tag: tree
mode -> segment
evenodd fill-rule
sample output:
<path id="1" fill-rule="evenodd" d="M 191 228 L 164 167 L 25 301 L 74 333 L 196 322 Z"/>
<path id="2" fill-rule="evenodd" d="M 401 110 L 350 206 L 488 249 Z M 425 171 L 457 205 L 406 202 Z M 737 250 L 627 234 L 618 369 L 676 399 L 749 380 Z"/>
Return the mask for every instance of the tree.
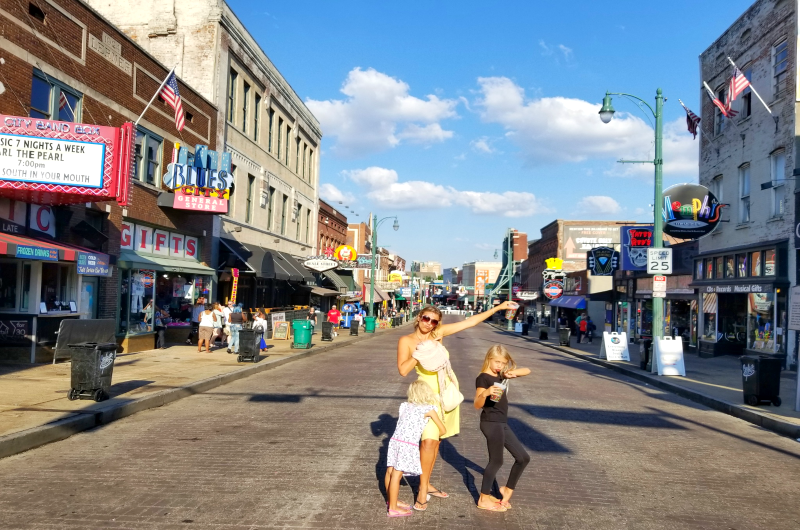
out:
<path id="1" fill-rule="evenodd" d="M 437 279 L 439 280 L 443 280 L 443 275 L 439 274 L 441 275 L 438 275 Z"/>

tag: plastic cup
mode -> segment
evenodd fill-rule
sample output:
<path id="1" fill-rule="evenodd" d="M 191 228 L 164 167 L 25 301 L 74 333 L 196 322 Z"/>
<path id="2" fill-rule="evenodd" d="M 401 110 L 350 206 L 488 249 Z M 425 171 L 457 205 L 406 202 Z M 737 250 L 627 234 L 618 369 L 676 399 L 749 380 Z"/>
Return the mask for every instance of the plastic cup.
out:
<path id="1" fill-rule="evenodd" d="M 494 402 L 499 402 L 505 389 L 505 385 L 501 383 L 495 383 L 494 382 L 493 387 L 499 387 L 500 391 L 496 396 L 493 393 L 490 397 L 490 400 Z"/>

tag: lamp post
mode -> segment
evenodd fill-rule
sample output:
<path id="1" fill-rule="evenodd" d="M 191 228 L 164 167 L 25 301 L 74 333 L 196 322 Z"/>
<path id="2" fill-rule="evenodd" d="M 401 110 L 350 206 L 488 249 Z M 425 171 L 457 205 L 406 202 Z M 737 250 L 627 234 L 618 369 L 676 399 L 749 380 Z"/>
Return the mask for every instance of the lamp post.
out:
<path id="1" fill-rule="evenodd" d="M 396 232 L 399 228 L 399 223 L 396 216 L 392 216 L 384 218 L 379 221 L 376 215 L 373 214 L 371 255 L 372 259 L 371 268 L 369 307 L 368 316 L 373 317 L 373 306 L 375 285 L 376 265 L 377 235 L 377 229 L 383 222 L 389 219 L 394 219 L 393 228 Z"/>
<path id="2" fill-rule="evenodd" d="M 664 100 L 662 89 L 658 88 L 656 94 L 656 103 L 655 110 L 645 101 L 639 97 L 628 94 L 606 92 L 599 115 L 602 123 L 609 123 L 613 117 L 615 111 L 611 103 L 611 95 L 618 95 L 635 99 L 645 105 L 655 117 L 655 156 L 653 161 L 628 161 L 620 160 L 621 163 L 653 163 L 655 168 L 654 183 L 654 220 L 653 224 L 654 230 L 653 248 L 663 248 L 663 216 L 660 212 L 663 192 L 662 177 L 663 166 L 662 147 L 663 125 L 663 106 Z M 654 340 L 663 337 L 664 328 L 663 315 L 663 302 L 661 298 L 652 297 L 653 307 L 653 328 L 652 335 Z"/>
<path id="3" fill-rule="evenodd" d="M 515 273 L 514 269 L 513 242 L 512 238 L 513 234 L 510 228 L 507 233 L 507 255 L 508 277 L 508 301 L 513 303 L 513 278 Z M 514 331 L 514 324 L 513 319 L 507 319 L 507 331 Z"/>

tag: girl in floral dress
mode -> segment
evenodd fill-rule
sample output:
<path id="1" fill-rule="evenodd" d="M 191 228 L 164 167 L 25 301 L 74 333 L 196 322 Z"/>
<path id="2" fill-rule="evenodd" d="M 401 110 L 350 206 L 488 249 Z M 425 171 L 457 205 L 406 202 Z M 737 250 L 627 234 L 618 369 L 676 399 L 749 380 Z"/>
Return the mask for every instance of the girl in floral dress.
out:
<path id="1" fill-rule="evenodd" d="M 387 470 L 385 478 L 385 483 L 388 500 L 388 517 L 404 517 L 412 514 L 409 506 L 398 502 L 399 489 L 400 481 L 403 475 L 420 476 L 422 472 L 420 460 L 419 445 L 421 434 L 430 418 L 439 429 L 440 437 L 446 433 L 445 427 L 438 415 L 436 406 L 438 399 L 429 385 L 422 381 L 418 380 L 410 385 L 408 391 L 408 401 L 400 405 L 398 422 L 394 433 L 389 442 L 387 457 Z"/>

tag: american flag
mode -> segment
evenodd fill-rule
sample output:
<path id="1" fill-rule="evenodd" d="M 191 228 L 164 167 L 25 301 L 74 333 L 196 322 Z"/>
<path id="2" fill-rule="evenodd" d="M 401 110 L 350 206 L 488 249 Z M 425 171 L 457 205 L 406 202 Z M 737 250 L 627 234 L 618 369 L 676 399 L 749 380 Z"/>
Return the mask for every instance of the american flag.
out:
<path id="1" fill-rule="evenodd" d="M 702 118 L 699 117 L 684 105 L 683 102 L 679 102 L 685 110 L 687 115 L 687 123 L 688 131 L 693 134 L 693 138 L 697 139 L 696 138 L 697 134 L 698 126 Z"/>
<path id="2" fill-rule="evenodd" d="M 64 91 L 60 91 L 59 104 L 59 110 L 62 110 L 69 105 L 67 98 Z"/>
<path id="3" fill-rule="evenodd" d="M 738 112 L 731 109 L 729 105 L 730 104 L 726 105 L 721 102 L 708 87 L 704 85 L 704 86 L 709 97 L 714 105 L 717 106 L 725 117 L 732 118 L 738 114 Z"/>
<path id="4" fill-rule="evenodd" d="M 180 131 L 184 128 L 185 120 L 182 104 L 177 81 L 174 71 L 167 79 L 159 95 L 175 110 L 175 122 L 177 130 Z"/>
<path id="5" fill-rule="evenodd" d="M 730 95 L 729 100 L 731 102 L 736 100 L 737 96 L 743 92 L 746 88 L 750 86 L 750 82 L 746 77 L 736 66 L 730 81 L 728 94 Z"/>

